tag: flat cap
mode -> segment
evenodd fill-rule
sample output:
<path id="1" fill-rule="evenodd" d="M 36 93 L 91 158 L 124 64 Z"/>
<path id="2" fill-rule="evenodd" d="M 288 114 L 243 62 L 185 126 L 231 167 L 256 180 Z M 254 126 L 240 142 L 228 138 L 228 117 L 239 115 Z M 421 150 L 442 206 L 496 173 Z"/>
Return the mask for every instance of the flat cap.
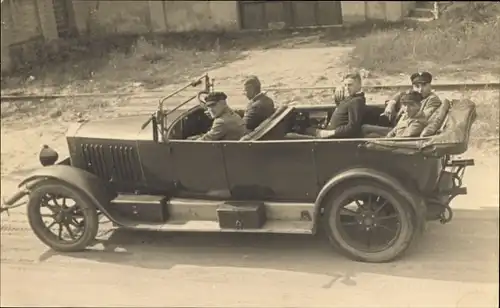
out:
<path id="1" fill-rule="evenodd" d="M 428 72 L 418 72 L 420 73 L 415 73 L 411 75 L 410 79 L 411 79 L 412 84 L 429 83 L 433 82 L 432 81 L 432 75 Z"/>
<path id="2" fill-rule="evenodd" d="M 405 105 L 412 104 L 421 104 L 419 103 L 423 100 L 423 96 L 418 92 L 413 91 L 409 91 L 402 95 L 401 99 L 400 100 L 401 104 Z"/>
<path id="3" fill-rule="evenodd" d="M 211 92 L 206 96 L 205 101 L 207 105 L 212 105 L 217 102 L 222 100 L 226 100 L 227 99 L 227 95 L 223 92 Z"/>

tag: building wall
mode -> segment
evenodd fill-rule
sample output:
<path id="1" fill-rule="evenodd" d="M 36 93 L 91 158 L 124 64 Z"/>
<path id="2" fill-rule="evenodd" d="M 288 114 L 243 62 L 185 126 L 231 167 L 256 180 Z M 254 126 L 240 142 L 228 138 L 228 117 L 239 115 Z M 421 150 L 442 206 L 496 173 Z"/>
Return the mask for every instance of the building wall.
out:
<path id="1" fill-rule="evenodd" d="M 57 30 L 54 13 L 51 0 L 4 0 L 1 4 L 1 16 L 2 20 L 1 35 L 1 68 L 2 72 L 9 71 L 16 62 L 23 62 L 31 60 L 37 57 L 33 44 L 38 44 L 44 42 L 48 42 L 58 38 Z"/>
<path id="2" fill-rule="evenodd" d="M 178 32 L 198 30 L 202 31 L 225 30 L 238 30 L 238 8 L 237 1 L 116 1 L 103 1 L 73 0 L 73 6 L 76 26 L 80 34 L 88 33 L 97 34 L 128 33 L 167 32 Z"/>
<path id="3" fill-rule="evenodd" d="M 119 1 L 121 0 L 107 1 L 73 0 L 73 7 L 76 27 L 79 34 L 102 35 L 121 33 L 146 33 L 150 31 L 150 11 L 148 1 Z"/>
<path id="4" fill-rule="evenodd" d="M 343 20 L 345 24 L 355 24 L 370 21 L 380 21 L 395 22 L 400 21 L 407 16 L 409 12 L 415 5 L 415 1 L 341 1 Z"/>
<path id="5" fill-rule="evenodd" d="M 164 1 L 164 12 L 166 28 L 168 32 L 197 31 L 207 30 L 211 31 L 218 30 L 238 30 L 239 25 L 238 20 L 238 6 L 237 1 Z"/>
<path id="6" fill-rule="evenodd" d="M 10 9 L 5 0 L 1 4 L 1 35 L 0 33 L 1 41 L 1 57 L 0 64 L 2 73 L 7 71 L 11 69 L 12 64 L 12 60 L 10 54 L 9 49 L 11 38 L 11 34 Z"/>

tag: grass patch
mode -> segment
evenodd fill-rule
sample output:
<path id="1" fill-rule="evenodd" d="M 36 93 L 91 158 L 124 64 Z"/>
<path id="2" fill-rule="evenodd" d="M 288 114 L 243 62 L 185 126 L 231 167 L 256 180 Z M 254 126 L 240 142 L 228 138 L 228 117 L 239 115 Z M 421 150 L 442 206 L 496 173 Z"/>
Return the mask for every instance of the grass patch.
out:
<path id="1" fill-rule="evenodd" d="M 469 3 L 457 3 L 448 7 L 440 20 L 432 21 L 425 25 L 399 30 L 387 30 L 377 31 L 355 41 L 349 65 L 353 67 L 363 68 L 373 71 L 384 73 L 407 73 L 414 70 L 431 69 L 435 72 L 457 71 L 458 69 L 467 71 L 480 68 L 495 74 L 500 73 L 500 21 L 500 4 L 496 3 L 473 2 Z"/>
<path id="2" fill-rule="evenodd" d="M 2 91 L 12 90 L 31 93 L 48 88 L 60 90 L 70 86 L 72 92 L 107 91 L 120 89 L 127 83 L 140 83 L 146 88 L 150 89 L 174 82 L 176 83 L 204 71 L 237 59 L 241 57 L 241 52 L 221 45 L 218 40 L 209 38 L 201 39 L 189 34 L 174 36 L 160 37 L 117 36 L 113 37 L 88 39 L 82 38 L 71 40 L 59 41 L 56 53 L 43 55 L 39 60 L 30 62 L 19 68 L 13 73 L 2 77 Z M 43 50 L 50 50 L 45 45 Z"/>
<path id="3" fill-rule="evenodd" d="M 477 110 L 477 117 L 471 129 L 471 134 L 470 145 L 482 149 L 487 149 L 492 150 L 497 154 L 499 150 L 500 122 L 500 94 L 493 92 L 480 92 L 470 96 L 468 95 L 476 104 Z"/>

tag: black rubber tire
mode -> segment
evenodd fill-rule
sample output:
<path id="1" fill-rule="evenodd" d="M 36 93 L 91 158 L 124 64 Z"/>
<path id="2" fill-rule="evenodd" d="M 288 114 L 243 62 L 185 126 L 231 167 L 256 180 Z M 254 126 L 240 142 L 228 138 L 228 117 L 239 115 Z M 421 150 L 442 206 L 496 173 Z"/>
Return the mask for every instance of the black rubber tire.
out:
<path id="1" fill-rule="evenodd" d="M 82 192 L 60 181 L 50 179 L 37 184 L 30 194 L 27 209 L 28 220 L 31 228 L 39 240 L 54 250 L 61 252 L 76 252 L 85 250 L 86 247 L 93 242 L 97 234 L 99 222 L 96 208 Z M 48 193 L 57 193 L 69 197 L 78 203 L 84 215 L 85 224 L 83 234 L 78 240 L 73 243 L 65 243 L 58 241 L 52 233 L 47 228 L 44 223 L 40 213 L 40 208 L 41 198 Z"/>
<path id="2" fill-rule="evenodd" d="M 369 179 L 354 179 L 342 184 L 334 189 L 329 195 L 324 204 L 323 227 L 330 242 L 339 252 L 351 259 L 357 261 L 373 263 L 380 263 L 389 262 L 401 257 L 404 253 L 416 240 L 421 233 L 418 232 L 419 218 L 411 204 L 403 196 L 393 189 L 375 180 Z M 351 246 L 342 238 L 341 234 L 336 226 L 336 214 L 343 201 L 350 196 L 351 196 L 376 189 L 384 198 L 388 198 L 399 213 L 404 213 L 400 216 L 401 228 L 399 234 L 393 244 L 386 249 L 379 252 L 367 252 L 359 250 Z"/>

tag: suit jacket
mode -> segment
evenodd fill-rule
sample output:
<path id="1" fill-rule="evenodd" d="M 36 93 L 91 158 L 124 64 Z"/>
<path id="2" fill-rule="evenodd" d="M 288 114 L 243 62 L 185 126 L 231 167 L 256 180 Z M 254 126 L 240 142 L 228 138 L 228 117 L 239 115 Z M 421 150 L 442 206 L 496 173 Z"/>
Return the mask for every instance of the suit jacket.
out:
<path id="1" fill-rule="evenodd" d="M 245 124 L 242 118 L 231 109 L 227 107 L 222 114 L 213 120 L 212 126 L 210 130 L 199 138 L 197 140 L 211 141 L 222 140 L 238 140 L 246 134 Z"/>
<path id="2" fill-rule="evenodd" d="M 275 109 L 274 103 L 272 99 L 263 93 L 259 93 L 258 95 L 251 100 L 248 104 L 245 112 L 243 118 L 245 125 L 248 130 L 253 130 L 274 113 Z"/>
<path id="3" fill-rule="evenodd" d="M 335 138 L 357 138 L 361 133 L 361 127 L 366 105 L 366 99 L 363 91 L 347 97 L 337 105 L 327 126 L 327 130 L 335 130 Z"/>

